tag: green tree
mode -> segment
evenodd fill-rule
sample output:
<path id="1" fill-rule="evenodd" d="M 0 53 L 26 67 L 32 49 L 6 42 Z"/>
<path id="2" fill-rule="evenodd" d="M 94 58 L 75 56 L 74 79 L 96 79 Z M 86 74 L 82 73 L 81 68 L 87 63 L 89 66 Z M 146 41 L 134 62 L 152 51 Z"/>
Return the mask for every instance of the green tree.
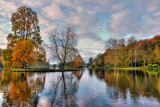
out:
<path id="1" fill-rule="evenodd" d="M 89 59 L 88 65 L 91 66 L 93 62 L 93 58 L 91 56 Z"/>
<path id="2" fill-rule="evenodd" d="M 12 59 L 12 55 L 13 51 L 10 49 L 3 49 L 2 51 L 2 55 L 3 65 L 5 68 L 9 68 L 12 67 L 12 62 L 13 64 Z"/>

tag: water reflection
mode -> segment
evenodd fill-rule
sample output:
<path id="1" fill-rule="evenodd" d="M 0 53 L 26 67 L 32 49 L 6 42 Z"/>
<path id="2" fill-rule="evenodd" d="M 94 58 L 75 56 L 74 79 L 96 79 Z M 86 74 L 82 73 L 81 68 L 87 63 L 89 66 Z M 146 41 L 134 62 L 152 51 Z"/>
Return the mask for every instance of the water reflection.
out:
<path id="1" fill-rule="evenodd" d="M 48 83 L 45 82 L 46 78 L 46 73 L 12 73 L 8 71 L 5 71 L 1 72 L 0 90 L 3 92 L 3 101 L 2 105 L 5 106 L 36 106 L 38 105 L 39 97 L 38 93 L 42 93 L 42 91 L 46 91 L 45 88 L 45 84 L 46 84 L 50 83 L 49 87 L 46 93 L 45 92 L 45 96 L 49 97 L 47 105 L 50 106 L 57 106 L 55 105 L 61 106 L 65 106 L 69 107 L 71 106 L 75 106 L 76 102 L 76 98 L 75 94 L 78 90 L 78 83 L 81 78 L 83 74 L 83 70 L 79 70 L 81 71 L 77 71 L 69 73 L 62 72 L 57 74 L 56 73 L 52 73 L 52 77 L 53 76 Z"/>
<path id="2" fill-rule="evenodd" d="M 29 103 L 32 98 L 34 95 L 39 93 L 40 91 L 40 90 L 44 89 L 45 79 L 45 74 L 36 74 L 36 78 L 35 79 L 35 74 L 23 73 L 12 73 L 7 71 L 3 71 L 2 74 L 2 76 L 0 84 L 0 90 L 4 91 L 3 92 L 3 101 L 2 105 L 5 106 L 19 106 L 21 105 L 26 106 L 30 105 Z M 37 105 L 35 101 L 33 105 L 35 106 Z"/>
<path id="3" fill-rule="evenodd" d="M 72 72 L 38 73 L 13 73 L 6 71 L 0 72 L 0 105 L 5 107 L 12 106 L 28 106 L 53 107 L 57 106 L 64 107 L 62 106 L 69 107 L 91 107 L 89 106 L 95 107 L 100 106 L 98 107 L 109 106 L 137 106 L 156 105 L 160 103 L 160 78 L 159 74 L 150 72 L 140 71 L 127 71 L 111 70 L 95 69 L 97 70 L 90 69 L 81 70 Z"/>
<path id="4" fill-rule="evenodd" d="M 147 73 L 149 72 L 141 71 L 130 71 L 112 70 L 108 71 L 100 70 L 96 69 L 98 70 L 95 70 L 95 74 L 97 78 L 102 79 L 104 80 L 108 87 L 113 87 L 113 92 L 114 92 L 112 96 L 109 97 L 112 97 L 113 95 L 114 99 L 118 99 L 120 95 L 120 97 L 125 100 L 127 99 L 128 91 L 132 100 L 135 101 L 141 97 L 141 96 L 150 97 L 156 98 L 159 102 L 160 100 L 160 76 L 158 75 L 151 75 Z"/>

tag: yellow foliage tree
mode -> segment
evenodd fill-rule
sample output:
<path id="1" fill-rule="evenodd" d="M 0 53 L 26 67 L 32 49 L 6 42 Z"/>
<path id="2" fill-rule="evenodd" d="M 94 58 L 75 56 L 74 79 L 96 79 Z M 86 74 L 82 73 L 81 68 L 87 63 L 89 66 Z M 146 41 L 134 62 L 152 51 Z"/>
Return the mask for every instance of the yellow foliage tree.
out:
<path id="1" fill-rule="evenodd" d="M 3 49 L 2 52 L 2 59 L 3 65 L 5 68 L 9 68 L 12 67 L 12 52 L 14 52 L 10 49 Z"/>
<path id="2" fill-rule="evenodd" d="M 155 57 L 154 59 L 156 63 L 157 62 L 159 66 L 160 60 L 160 49 L 157 45 L 154 51 Z"/>
<path id="3" fill-rule="evenodd" d="M 19 41 L 16 45 L 13 50 L 13 56 L 12 61 L 14 62 L 13 65 L 14 66 L 23 67 L 21 68 L 26 68 L 26 66 L 27 64 L 32 62 L 33 64 L 35 61 L 35 56 L 34 58 L 35 54 L 34 49 L 34 45 L 32 41 L 30 40 L 23 40 Z"/>
<path id="4" fill-rule="evenodd" d="M 79 67 L 83 67 L 83 60 L 81 56 L 79 54 L 73 61 L 75 66 Z"/>

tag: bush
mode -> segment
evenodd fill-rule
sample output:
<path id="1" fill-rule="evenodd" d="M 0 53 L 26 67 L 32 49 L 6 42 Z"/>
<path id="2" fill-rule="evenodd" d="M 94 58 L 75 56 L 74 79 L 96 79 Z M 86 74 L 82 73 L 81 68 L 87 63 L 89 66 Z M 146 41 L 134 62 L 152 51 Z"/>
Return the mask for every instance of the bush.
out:
<path id="1" fill-rule="evenodd" d="M 152 66 L 152 64 L 148 64 L 147 66 L 148 70 L 152 70 L 155 71 L 156 70 L 157 72 L 158 69 L 158 65 L 157 64 L 153 64 Z"/>
<path id="2" fill-rule="evenodd" d="M 152 64 L 148 64 L 147 67 L 149 70 L 153 70 L 153 68 Z"/>
<path id="3" fill-rule="evenodd" d="M 110 65 L 106 65 L 102 68 L 107 69 L 109 69 L 114 67 Z"/>
<path id="4" fill-rule="evenodd" d="M 92 66 L 88 66 L 88 68 L 92 68 Z"/>
<path id="5" fill-rule="evenodd" d="M 96 62 L 93 62 L 92 65 L 93 68 L 96 67 Z"/>
<path id="6" fill-rule="evenodd" d="M 151 65 L 154 67 L 158 67 L 158 65 L 156 64 Z"/>

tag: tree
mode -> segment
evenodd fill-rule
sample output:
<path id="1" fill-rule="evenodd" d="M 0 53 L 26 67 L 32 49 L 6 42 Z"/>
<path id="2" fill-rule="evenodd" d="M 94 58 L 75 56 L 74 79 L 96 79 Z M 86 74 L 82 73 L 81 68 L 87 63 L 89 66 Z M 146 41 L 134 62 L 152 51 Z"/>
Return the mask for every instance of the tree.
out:
<path id="1" fill-rule="evenodd" d="M 110 39 L 106 41 L 106 48 L 109 49 L 117 49 L 118 45 L 118 43 L 117 39 L 111 38 Z"/>
<path id="2" fill-rule="evenodd" d="M 135 67 L 136 65 L 136 61 L 137 57 L 136 59 L 137 52 L 136 54 L 137 50 L 137 47 L 136 49 L 137 43 L 137 39 L 136 41 L 135 37 L 131 36 L 128 40 L 128 45 L 127 45 L 129 52 L 130 50 L 131 57 L 131 61 L 130 59 L 131 63 L 131 66 L 133 66 L 133 60 L 135 63 Z"/>
<path id="3" fill-rule="evenodd" d="M 105 54 L 104 57 L 104 61 L 105 65 L 114 65 L 115 63 L 115 50 L 111 49 L 107 49 L 105 53 L 103 54 Z"/>
<path id="4" fill-rule="evenodd" d="M 150 41 L 147 41 L 143 40 L 145 41 L 140 41 L 139 44 L 139 48 L 141 52 L 142 60 L 143 58 L 143 63 L 144 67 L 145 67 L 147 60 L 150 54 L 149 54 L 151 51 L 150 45 Z"/>
<path id="5" fill-rule="evenodd" d="M 96 65 L 96 66 L 101 67 L 105 66 L 103 64 L 103 55 L 102 54 L 98 54 L 94 60 L 94 61 Z"/>
<path id="6" fill-rule="evenodd" d="M 62 68 L 64 68 L 64 66 L 65 66 L 67 62 L 71 62 L 75 57 L 77 55 L 78 51 L 76 47 L 78 42 L 77 37 L 78 37 L 76 33 L 75 34 L 76 27 L 74 25 L 68 24 L 70 25 L 66 25 L 62 30 L 60 29 L 58 30 L 57 28 L 50 34 L 49 39 L 51 44 L 50 44 L 49 48 L 52 53 L 53 53 L 53 57 L 59 60 L 62 65 Z"/>
<path id="7" fill-rule="evenodd" d="M 41 65 L 46 63 L 46 54 L 45 50 L 42 46 L 42 42 L 40 34 L 40 28 L 38 24 L 38 17 L 36 12 L 34 12 L 31 8 L 24 6 L 22 6 L 17 9 L 17 12 L 13 13 L 11 16 L 12 32 L 14 33 L 9 33 L 7 37 L 8 42 L 7 49 L 10 51 L 12 51 L 11 53 L 13 53 L 14 46 L 15 47 L 19 41 L 28 40 L 32 42 L 34 49 L 33 51 L 35 52 L 35 58 L 37 63 L 40 62 L 41 62 Z M 8 59 L 4 59 L 3 61 L 9 63 L 8 61 L 12 61 L 11 60 L 12 58 Z M 7 51 L 2 55 L 7 56 Z M 22 62 L 17 62 L 16 60 L 16 63 L 20 63 Z M 31 59 L 29 62 L 30 62 L 33 60 Z M 28 62 L 28 59 L 27 61 L 24 62 Z M 13 62 L 10 62 L 10 63 L 11 64 Z M 28 46 L 30 45 L 29 43 Z M 13 59 L 15 59 L 14 57 Z M 19 61 L 21 61 L 20 59 Z"/>
<path id="8" fill-rule="evenodd" d="M 159 66 L 160 58 L 160 49 L 157 45 L 153 53 L 155 54 L 155 59 L 154 57 L 155 62 L 157 62 Z"/>
<path id="9" fill-rule="evenodd" d="M 16 45 L 13 50 L 13 56 L 12 61 L 14 62 L 14 66 L 17 66 L 17 64 L 20 68 L 22 65 L 22 68 L 26 68 L 26 65 L 31 62 L 33 62 L 31 63 L 35 62 L 35 58 L 34 45 L 32 42 L 33 41 L 27 40 L 21 40 L 23 41 L 19 41 Z"/>
<path id="10" fill-rule="evenodd" d="M 89 59 L 89 66 L 91 66 L 93 62 L 93 58 L 91 56 Z"/>
<path id="11" fill-rule="evenodd" d="M 11 16 L 12 31 L 15 33 L 11 34 L 13 33 L 9 33 L 7 39 L 10 43 L 9 42 L 8 47 L 13 48 L 13 47 L 18 40 L 28 40 L 28 39 L 32 40 L 36 47 L 39 48 L 37 47 L 41 46 L 42 41 L 39 32 L 40 34 L 40 28 L 38 24 L 38 17 L 36 12 L 34 12 L 31 8 L 24 6 L 22 6 L 17 9 L 17 12 L 13 13 Z"/>
<path id="12" fill-rule="evenodd" d="M 9 68 L 12 67 L 12 62 L 13 64 L 12 59 L 12 55 L 13 51 L 10 49 L 3 49 L 2 51 L 2 55 L 3 65 L 5 68 Z"/>
<path id="13" fill-rule="evenodd" d="M 3 67 L 2 60 L 2 49 L 0 47 L 0 67 Z"/>
<path id="14" fill-rule="evenodd" d="M 84 65 L 83 60 L 81 56 L 82 55 L 78 55 L 73 61 L 75 66 L 79 67 L 83 67 Z"/>
<path id="15" fill-rule="evenodd" d="M 111 61 L 112 59 L 112 64 L 115 66 L 119 65 L 118 64 L 118 58 L 117 60 L 118 56 L 117 52 L 118 44 L 118 40 L 116 39 L 110 38 L 112 39 L 109 39 L 106 43 L 107 50 L 111 52 L 112 53 L 106 52 L 108 53 L 106 58 L 106 55 L 104 59 L 106 60 L 107 56 L 109 58 L 108 62 L 110 60 Z M 111 49 L 111 50 L 110 51 L 110 49 Z"/>

